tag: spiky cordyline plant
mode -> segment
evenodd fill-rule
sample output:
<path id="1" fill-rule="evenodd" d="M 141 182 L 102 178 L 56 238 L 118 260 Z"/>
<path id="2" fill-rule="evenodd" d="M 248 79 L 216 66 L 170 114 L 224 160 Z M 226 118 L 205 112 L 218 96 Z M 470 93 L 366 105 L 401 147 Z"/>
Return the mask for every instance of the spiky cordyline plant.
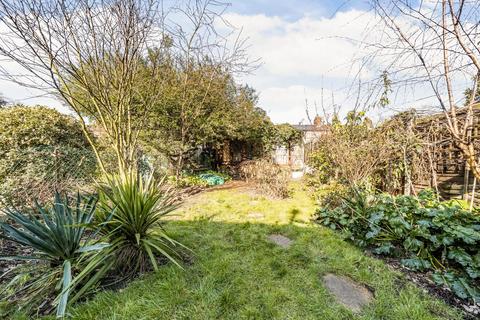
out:
<path id="1" fill-rule="evenodd" d="M 174 189 L 167 187 L 164 179 L 157 183 L 152 175 L 145 178 L 136 173 L 123 173 L 125 174 L 112 175 L 105 178 L 104 182 L 99 184 L 99 211 L 100 221 L 104 221 L 101 228 L 101 232 L 106 238 L 110 245 L 102 254 L 102 259 L 112 260 L 112 266 L 126 278 L 132 277 L 139 272 L 145 272 L 148 268 L 158 269 L 158 257 L 164 257 L 181 267 L 177 261 L 179 247 L 186 247 L 168 236 L 163 227 L 162 218 L 177 207 L 174 203 L 175 195 Z"/>
<path id="2" fill-rule="evenodd" d="M 88 252 L 102 249 L 106 245 L 98 244 L 90 244 L 84 239 L 84 233 L 93 218 L 97 201 L 95 197 L 84 198 L 78 193 L 73 205 L 67 196 L 63 197 L 57 192 L 51 207 L 44 207 L 36 203 L 35 207 L 36 215 L 26 214 L 12 208 L 5 209 L 4 212 L 10 221 L 0 222 L 0 237 L 19 244 L 32 254 L 11 256 L 0 255 L 1 260 L 29 260 L 27 264 L 22 264 L 7 272 L 15 274 L 7 285 L 0 289 L 0 298 L 4 301 L 12 302 L 15 306 L 28 312 L 38 311 L 47 307 L 51 302 L 52 296 L 57 295 L 52 304 L 56 306 L 57 316 L 64 317 L 72 286 L 72 274 L 79 269 L 84 256 Z M 85 291 L 89 288 L 85 286 L 79 290 Z M 89 286 L 95 283 L 90 281 Z"/>

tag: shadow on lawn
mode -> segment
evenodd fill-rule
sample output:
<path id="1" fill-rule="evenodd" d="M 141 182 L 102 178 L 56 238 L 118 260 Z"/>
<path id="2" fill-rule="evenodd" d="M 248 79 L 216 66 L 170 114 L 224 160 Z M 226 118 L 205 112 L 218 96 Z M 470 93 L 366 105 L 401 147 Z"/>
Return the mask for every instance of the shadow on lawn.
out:
<path id="1" fill-rule="evenodd" d="M 329 230 L 311 225 L 298 225 L 294 223 L 279 225 L 250 222 L 240 223 L 217 222 L 210 219 L 199 219 L 191 221 L 170 221 L 165 225 L 168 232 L 195 252 L 193 260 L 184 264 L 184 271 L 170 264 L 164 265 L 157 273 L 148 275 L 130 285 L 120 292 L 102 292 L 91 301 L 74 309 L 73 314 L 75 319 L 129 319 L 134 318 L 153 319 L 363 319 L 461 319 L 460 315 L 439 301 L 431 298 L 409 283 L 398 286 L 401 274 L 392 271 L 379 260 L 366 256 L 359 250 L 342 240 Z M 376 297 L 374 302 L 369 305 L 359 314 L 354 314 L 336 302 L 322 285 L 321 276 L 329 273 L 347 276 L 373 289 Z M 268 240 L 270 234 L 280 234 L 294 240 L 289 248 L 282 248 Z"/>
<path id="2" fill-rule="evenodd" d="M 169 221 L 165 226 L 170 235 L 194 250 L 194 259 L 183 264 L 184 271 L 172 264 L 165 264 L 157 272 L 146 275 L 122 290 L 101 292 L 90 301 L 71 310 L 75 319 L 199 319 L 390 319 L 461 319 L 461 317 L 442 303 L 422 293 L 419 289 L 408 283 L 397 286 L 401 275 L 391 271 L 379 260 L 366 256 L 359 250 L 342 240 L 330 230 L 310 225 L 298 225 L 294 223 L 279 225 L 250 222 L 240 223 L 224 223 L 205 218 L 189 221 Z M 321 275 L 332 273 L 347 276 L 375 290 L 375 301 L 366 307 L 361 314 L 354 314 L 336 302 L 322 284 Z M 280 234 L 294 240 L 290 247 L 284 249 L 268 240 L 270 234 Z"/>

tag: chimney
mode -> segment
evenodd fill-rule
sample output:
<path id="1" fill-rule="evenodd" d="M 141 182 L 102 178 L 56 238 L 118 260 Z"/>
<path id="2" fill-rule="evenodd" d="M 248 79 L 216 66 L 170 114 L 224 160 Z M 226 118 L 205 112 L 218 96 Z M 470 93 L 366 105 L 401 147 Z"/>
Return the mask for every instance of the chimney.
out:
<path id="1" fill-rule="evenodd" d="M 321 117 L 317 114 L 315 117 L 313 122 L 314 126 L 319 127 L 323 124 L 323 121 Z"/>

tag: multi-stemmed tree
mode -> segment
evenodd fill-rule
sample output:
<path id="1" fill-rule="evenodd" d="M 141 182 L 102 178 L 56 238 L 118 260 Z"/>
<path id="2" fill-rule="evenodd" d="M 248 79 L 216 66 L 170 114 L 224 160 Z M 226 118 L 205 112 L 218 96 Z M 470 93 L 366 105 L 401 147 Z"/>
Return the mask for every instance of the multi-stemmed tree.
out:
<path id="1" fill-rule="evenodd" d="M 196 96 L 191 94 L 192 87 L 191 79 L 197 66 L 211 63 L 224 72 L 244 71 L 248 63 L 241 39 L 230 42 L 228 34 L 218 34 L 215 27 L 223 21 L 221 17 L 226 4 L 211 0 L 197 0 L 187 1 L 179 6 L 165 8 L 161 0 L 20 0 L 16 1 L 0 0 L 0 21 L 3 31 L 0 40 L 0 54 L 14 62 L 21 68 L 22 73 L 2 70 L 3 77 L 23 85 L 45 90 L 58 97 L 76 113 L 82 124 L 83 131 L 94 150 L 100 167 L 105 171 L 105 167 L 88 125 L 90 119 L 98 126 L 115 153 L 119 172 L 135 171 L 140 131 L 145 125 L 152 109 L 164 94 L 165 71 L 158 55 L 164 55 L 166 46 L 170 49 L 172 60 L 180 71 L 178 93 L 182 118 L 190 117 L 188 110 L 194 110 L 198 101 Z M 214 78 L 215 72 L 201 74 L 206 84 Z"/>
<path id="2" fill-rule="evenodd" d="M 446 119 L 446 127 L 454 143 L 461 151 L 475 177 L 480 179 L 480 166 L 478 162 L 478 149 L 475 145 L 475 138 L 471 135 L 475 120 L 474 106 L 477 102 L 477 95 L 467 94 L 464 101 L 464 89 L 467 82 L 471 92 L 477 92 L 480 73 L 480 46 L 478 41 L 480 22 L 480 4 L 475 1 L 455 0 L 420 1 L 396 0 L 373 0 L 372 4 L 381 22 L 382 40 L 373 44 L 379 54 L 379 61 L 388 63 L 389 76 L 395 87 L 401 85 L 431 91 Z"/>

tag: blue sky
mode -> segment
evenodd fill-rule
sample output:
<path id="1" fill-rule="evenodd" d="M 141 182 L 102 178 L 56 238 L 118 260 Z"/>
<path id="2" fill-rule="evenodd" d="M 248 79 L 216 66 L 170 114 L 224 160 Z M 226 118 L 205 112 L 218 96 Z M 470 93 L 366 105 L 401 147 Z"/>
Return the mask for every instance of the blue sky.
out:
<path id="1" fill-rule="evenodd" d="M 282 0 L 278 1 L 272 0 L 232 0 L 230 11 L 247 15 L 258 14 L 262 13 L 271 16 L 278 16 L 290 21 L 298 19 L 306 15 L 317 17 L 329 17 L 337 11 L 342 10 L 348 10 L 353 8 L 358 9 L 365 9 L 368 5 L 365 0 Z"/>

